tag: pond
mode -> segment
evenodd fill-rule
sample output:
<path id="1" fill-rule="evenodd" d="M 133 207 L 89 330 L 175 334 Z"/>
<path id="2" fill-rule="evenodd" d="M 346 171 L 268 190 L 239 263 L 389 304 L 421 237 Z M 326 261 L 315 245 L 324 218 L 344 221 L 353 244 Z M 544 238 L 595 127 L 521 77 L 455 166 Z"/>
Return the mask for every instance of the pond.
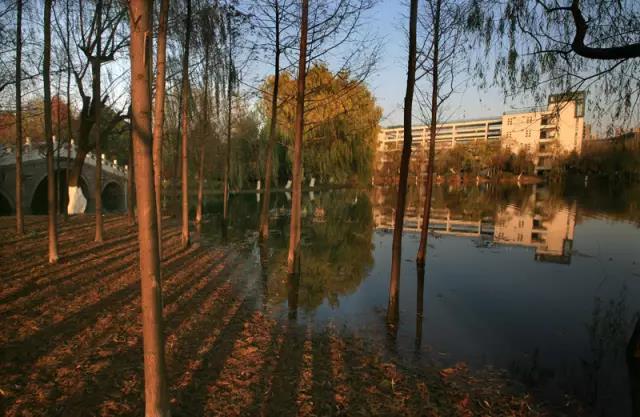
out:
<path id="1" fill-rule="evenodd" d="M 409 192 L 404 234 L 399 323 L 391 328 L 386 324 L 395 189 L 385 188 L 304 193 L 300 276 L 289 280 L 285 272 L 287 252 L 289 195 L 282 193 L 272 195 L 271 236 L 266 245 L 253 244 L 256 267 L 262 269 L 263 299 L 276 313 L 303 323 L 321 326 L 330 322 L 386 347 L 389 353 L 409 362 L 425 365 L 449 366 L 462 362 L 473 368 L 494 367 L 503 369 L 549 401 L 560 402 L 572 397 L 596 409 L 597 414 L 608 416 L 631 416 L 630 373 L 625 360 L 625 348 L 640 312 L 640 188 L 578 183 L 561 186 L 498 186 L 486 184 L 463 187 L 436 186 L 425 276 L 418 275 L 414 260 L 418 245 L 422 196 L 416 188 Z M 208 206 L 209 220 L 203 232 L 212 240 L 255 242 L 259 204 L 257 194 L 236 194 L 230 200 L 230 218 L 224 231 L 220 229 L 221 202 L 214 201 Z"/>

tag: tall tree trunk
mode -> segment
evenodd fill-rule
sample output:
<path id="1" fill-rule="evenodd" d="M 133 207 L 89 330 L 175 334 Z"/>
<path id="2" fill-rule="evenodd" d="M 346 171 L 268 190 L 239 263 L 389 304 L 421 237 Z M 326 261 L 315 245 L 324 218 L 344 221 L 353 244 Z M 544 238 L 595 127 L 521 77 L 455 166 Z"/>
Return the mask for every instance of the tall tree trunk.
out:
<path id="1" fill-rule="evenodd" d="M 197 201 L 196 216 L 195 221 L 198 226 L 200 226 L 202 220 L 203 212 L 203 203 L 204 181 L 204 174 L 205 152 L 205 146 L 203 141 L 200 147 L 199 161 L 198 174 L 198 180 Z"/>
<path id="2" fill-rule="evenodd" d="M 418 354 L 421 350 L 422 338 L 422 334 L 424 303 L 424 289 L 425 273 L 425 269 L 422 265 L 417 265 L 417 289 L 416 312 L 415 346 L 415 350 Z"/>
<path id="3" fill-rule="evenodd" d="M 151 107 L 152 20 L 152 0 L 129 0 L 131 38 L 131 77 L 132 113 L 136 194 L 138 210 L 139 259 L 141 278 L 141 291 L 143 326 L 144 372 L 145 384 L 145 417 L 170 417 L 165 364 L 162 307 L 161 276 L 155 202 L 153 160 L 152 156 Z"/>
<path id="4" fill-rule="evenodd" d="M 308 13 L 308 0 L 303 0 L 300 33 L 300 53 L 298 65 L 298 71 L 296 105 L 294 149 L 293 160 L 292 197 L 292 201 L 290 225 L 290 235 L 288 255 L 288 271 L 291 275 L 296 272 L 299 256 L 300 228 L 301 217 L 302 159 L 302 143 L 304 131 L 304 109 L 307 51 Z"/>
<path id="5" fill-rule="evenodd" d="M 191 0 L 187 0 L 187 10 L 184 55 L 182 65 L 182 107 L 181 111 L 182 129 L 181 157 L 182 165 L 182 225 L 181 242 L 184 249 L 190 245 L 189 233 L 189 217 L 188 194 L 188 121 L 189 99 L 189 74 L 188 70 L 189 60 L 189 52 L 191 28 Z"/>
<path id="6" fill-rule="evenodd" d="M 181 125 L 182 121 L 179 117 L 178 124 L 176 134 L 176 139 L 174 153 L 173 175 L 172 182 L 172 191 L 171 202 L 173 214 L 175 218 L 179 218 L 180 205 L 178 199 L 178 179 L 180 174 L 181 160 L 180 154 L 181 152 Z M 183 94 L 181 90 L 178 106 L 180 112 L 182 108 L 182 98 Z"/>
<path id="7" fill-rule="evenodd" d="M 433 25 L 433 32 L 432 81 L 431 112 L 429 149 L 428 152 L 427 175 L 425 185 L 425 197 L 423 213 L 423 218 L 419 248 L 416 261 L 418 265 L 424 266 L 425 262 L 429 226 L 433 184 L 435 152 L 435 145 L 438 111 L 439 57 L 440 26 L 441 0 L 436 0 L 435 15 Z"/>
<path id="8" fill-rule="evenodd" d="M 101 141 L 101 128 L 100 121 L 102 104 L 101 97 L 101 63 L 99 58 L 102 53 L 101 46 L 101 33 L 97 29 L 96 40 L 96 47 L 97 55 L 91 62 L 93 81 L 92 79 L 93 97 L 96 101 L 95 116 L 93 127 L 95 142 L 96 161 L 95 174 L 95 218 L 96 222 L 95 239 L 96 242 L 103 242 L 103 236 L 102 198 L 102 164 Z M 102 0 L 96 1 L 96 28 L 101 28 L 102 16 Z"/>
<path id="9" fill-rule="evenodd" d="M 52 132 L 51 89 L 50 72 L 51 50 L 51 16 L 52 0 L 45 0 L 44 7 L 44 41 L 43 64 L 44 104 L 44 130 L 47 146 L 47 159 L 48 219 L 48 232 L 49 264 L 58 263 L 57 233 L 55 175 L 54 168 L 54 156 Z"/>
<path id="10" fill-rule="evenodd" d="M 228 219 L 229 188 L 230 174 L 231 150 L 231 127 L 232 107 L 233 77 L 233 58 L 232 54 L 233 38 L 231 31 L 231 25 L 229 17 L 227 33 L 229 33 L 228 63 L 229 66 L 228 71 L 227 96 L 227 136 L 226 157 L 224 175 L 223 206 L 223 219 L 226 223 Z"/>
<path id="11" fill-rule="evenodd" d="M 162 146 L 164 122 L 165 91 L 166 85 L 166 49 L 167 27 L 169 4 L 169 0 L 161 0 L 158 34 L 156 67 L 157 71 L 155 82 L 156 97 L 154 105 L 153 151 L 154 173 L 154 179 L 156 202 L 158 235 L 160 259 L 162 259 L 162 172 L 163 168 L 162 153 Z"/>
<path id="12" fill-rule="evenodd" d="M 127 176 L 127 191 L 128 199 L 127 203 L 128 225 L 135 225 L 135 180 L 134 182 L 135 171 L 133 141 L 133 121 L 132 110 L 130 106 L 129 111 L 130 115 L 129 138 L 129 160 Z M 159 244 L 160 246 L 160 239 Z"/>
<path id="13" fill-rule="evenodd" d="M 65 167 L 65 179 L 67 190 L 65 193 L 64 215 L 66 220 L 68 217 L 68 192 L 70 171 L 70 167 L 72 144 L 71 145 L 72 135 L 72 118 L 70 106 L 71 66 L 70 48 L 65 48 L 67 52 L 67 77 L 66 90 L 67 112 L 67 151 Z M 69 4 L 69 0 L 66 0 L 65 6 L 66 12 L 66 41 L 67 45 L 70 45 L 70 26 L 69 17 L 70 13 Z"/>
<path id="14" fill-rule="evenodd" d="M 418 0 L 411 0 L 410 9 L 409 50 L 406 90 L 404 105 L 404 134 L 400 168 L 400 172 L 394 222 L 394 229 L 392 245 L 392 259 L 387 320 L 391 322 L 397 322 L 398 316 L 398 311 L 402 242 L 403 227 L 406 202 L 407 183 L 412 141 L 412 110 L 415 82 L 416 60 L 416 41 L 418 10 Z"/>
<path id="15" fill-rule="evenodd" d="M 280 17 L 279 13 L 278 0 L 274 0 L 275 22 L 275 51 L 274 74 L 274 82 L 272 100 L 272 106 L 269 135 L 265 158 L 266 158 L 265 167 L 264 191 L 260 216 L 260 239 L 264 240 L 268 239 L 269 231 L 269 211 L 271 186 L 273 149 L 275 145 L 277 130 L 278 97 L 279 89 L 280 61 Z"/>
<path id="16" fill-rule="evenodd" d="M 209 122 L 210 118 L 209 111 L 209 71 L 210 55 L 209 44 L 204 45 L 205 50 L 204 79 L 204 86 L 202 98 L 203 99 L 202 106 L 202 132 L 199 153 L 198 180 L 198 188 L 196 214 L 195 221 L 199 232 L 203 214 L 203 200 L 204 178 L 205 148 L 205 140 L 206 136 L 209 132 Z"/>
<path id="17" fill-rule="evenodd" d="M 16 78 L 15 96 L 16 102 L 16 189 L 15 193 L 16 217 L 16 231 L 18 235 L 24 235 L 24 222 L 22 190 L 22 149 L 23 145 L 22 118 L 21 82 L 22 74 L 21 66 L 22 60 L 22 0 L 17 0 L 16 5 L 17 10 L 16 23 L 16 66 L 15 70 Z"/>

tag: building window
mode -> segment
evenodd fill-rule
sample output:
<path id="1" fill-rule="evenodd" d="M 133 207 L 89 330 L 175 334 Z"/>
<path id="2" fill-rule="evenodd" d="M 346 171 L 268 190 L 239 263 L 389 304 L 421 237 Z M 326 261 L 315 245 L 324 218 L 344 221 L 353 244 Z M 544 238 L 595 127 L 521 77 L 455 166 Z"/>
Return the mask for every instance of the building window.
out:
<path id="1" fill-rule="evenodd" d="M 512 125 L 512 118 L 508 118 L 507 121 L 507 125 Z"/>

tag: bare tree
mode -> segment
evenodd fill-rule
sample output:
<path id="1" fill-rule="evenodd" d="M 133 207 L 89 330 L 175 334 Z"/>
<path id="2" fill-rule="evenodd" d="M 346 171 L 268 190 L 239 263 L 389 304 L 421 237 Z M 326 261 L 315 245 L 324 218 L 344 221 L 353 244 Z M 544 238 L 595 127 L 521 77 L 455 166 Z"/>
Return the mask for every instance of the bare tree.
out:
<path id="1" fill-rule="evenodd" d="M 47 162 L 48 206 L 48 230 L 49 264 L 57 263 L 58 257 L 56 198 L 56 186 L 54 166 L 54 155 L 52 131 L 51 90 L 50 72 L 51 52 L 51 16 L 52 0 L 45 0 L 44 17 L 44 40 L 43 63 L 44 108 L 44 130 L 47 146 Z"/>
<path id="2" fill-rule="evenodd" d="M 125 21 L 126 9 L 118 2 L 96 2 L 93 11 L 87 10 L 86 1 L 82 0 L 77 3 L 77 9 L 68 9 L 68 13 L 76 13 L 76 16 L 67 22 L 72 26 L 70 42 L 63 34 L 62 23 L 56 19 L 56 28 L 67 52 L 67 56 L 71 58 L 69 62 L 78 92 L 81 98 L 80 124 L 77 137 L 77 153 L 68 178 L 70 215 L 76 213 L 81 209 L 79 182 L 86 155 L 95 147 L 96 143 L 89 140 L 92 133 L 94 138 L 105 136 L 106 131 L 113 129 L 116 123 L 126 117 L 124 111 L 116 115 L 115 119 L 101 126 L 96 123 L 96 112 L 106 101 L 108 96 L 96 96 L 97 89 L 93 84 L 96 79 L 96 74 L 101 71 L 104 64 L 115 60 L 117 56 L 128 44 L 128 38 L 120 32 Z M 92 75 L 90 84 L 91 94 L 87 93 L 86 77 L 89 71 Z M 105 130 L 99 134 L 92 132 L 95 125 Z M 113 92 L 113 86 L 109 84 L 105 90 Z M 111 83 L 116 83 L 121 77 L 114 77 Z M 96 24 L 100 13 L 100 25 Z"/>
<path id="3" fill-rule="evenodd" d="M 406 201 L 407 183 L 412 141 L 412 113 L 415 83 L 416 79 L 417 28 L 418 14 L 418 0 L 411 0 L 410 7 L 408 64 L 406 90 L 404 101 L 404 134 L 397 196 L 394 220 L 394 228 L 392 246 L 392 258 L 387 321 L 394 324 L 398 320 L 400 272 L 401 267 L 402 239 Z"/>
<path id="4" fill-rule="evenodd" d="M 259 235 L 261 240 L 267 240 L 269 233 L 269 211 L 273 165 L 273 153 L 277 138 L 279 86 L 281 67 L 280 60 L 283 48 L 288 46 L 282 39 L 289 23 L 283 21 L 290 8 L 291 3 L 286 0 L 265 0 L 263 4 L 259 4 L 260 9 L 259 14 L 260 21 L 259 24 L 261 35 L 266 37 L 269 43 L 266 48 L 273 49 L 274 59 L 273 88 L 272 94 L 271 111 L 269 126 L 269 136 L 265 153 L 264 190 L 260 214 L 260 228 Z"/>
<path id="5" fill-rule="evenodd" d="M 129 4 L 131 37 L 131 95 L 136 193 L 138 209 L 138 230 L 142 299 L 145 394 L 145 417 L 170 417 L 166 375 L 163 330 L 161 276 L 155 202 L 152 146 L 151 117 L 152 105 L 151 101 L 152 25 L 152 0 L 130 0 Z"/>
<path id="6" fill-rule="evenodd" d="M 429 93 L 424 92 L 418 84 L 416 94 L 421 110 L 426 110 L 429 114 L 424 118 L 428 120 L 430 131 L 429 145 L 426 166 L 426 178 L 424 182 L 424 192 L 423 221 L 421 227 L 420 242 L 416 260 L 419 265 L 424 265 L 426 254 L 432 195 L 436 147 L 436 134 L 442 111 L 442 106 L 455 90 L 457 80 L 460 70 L 464 65 L 462 58 L 466 56 L 462 39 L 464 27 L 462 5 L 454 0 L 425 0 L 425 12 L 419 19 L 420 39 L 418 43 L 423 47 L 418 51 L 417 66 L 418 75 L 416 82 L 425 76 L 431 88 Z"/>
<path id="7" fill-rule="evenodd" d="M 182 195 L 182 229 L 181 238 L 182 246 L 186 248 L 190 245 L 189 228 L 188 184 L 188 137 L 189 133 L 188 129 L 189 123 L 188 119 L 189 115 L 189 56 L 191 29 L 191 0 L 186 0 L 187 8 L 187 13 L 185 23 L 185 29 L 184 52 L 182 66 L 182 98 L 181 121 L 182 129 L 181 153 Z"/>
<path id="8" fill-rule="evenodd" d="M 299 58 L 297 84 L 296 110 L 294 148 L 293 156 L 292 201 L 288 258 L 288 273 L 293 275 L 296 271 L 296 265 L 299 259 L 300 227 L 301 218 L 300 213 L 301 209 L 302 177 L 302 142 L 304 131 L 304 108 L 307 53 L 308 15 L 308 0 L 302 0 L 300 32 Z"/>
<path id="9" fill-rule="evenodd" d="M 164 129 L 164 114 L 165 100 L 166 78 L 166 55 L 167 33 L 167 26 L 169 10 L 169 0 L 161 0 L 159 25 L 158 29 L 157 50 L 155 88 L 156 94 L 154 106 L 153 150 L 154 170 L 154 179 L 156 200 L 157 222 L 160 259 L 162 259 L 162 171 L 163 169 L 162 152 Z"/>
<path id="10" fill-rule="evenodd" d="M 18 235 L 24 235 L 24 221 L 22 191 L 22 149 L 23 143 L 22 134 L 22 93 L 21 89 L 22 69 L 22 11 L 23 9 L 22 0 L 16 0 L 16 72 L 15 79 L 16 85 L 15 89 L 16 121 L 16 196 L 15 200 L 16 206 L 16 230 Z"/>

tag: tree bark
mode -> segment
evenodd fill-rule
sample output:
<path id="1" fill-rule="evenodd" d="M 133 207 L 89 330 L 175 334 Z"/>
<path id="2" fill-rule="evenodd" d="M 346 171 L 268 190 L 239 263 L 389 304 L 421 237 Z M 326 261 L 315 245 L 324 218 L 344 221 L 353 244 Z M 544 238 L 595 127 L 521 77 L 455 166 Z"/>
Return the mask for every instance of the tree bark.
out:
<path id="1" fill-rule="evenodd" d="M 275 51 L 274 74 L 274 82 L 269 137 L 266 152 L 264 190 L 260 218 L 260 231 L 259 236 L 261 240 L 267 240 L 269 235 L 269 211 L 271 186 L 273 149 L 275 145 L 277 130 L 278 96 L 279 92 L 280 58 L 280 17 L 278 4 L 278 0 L 274 0 L 275 20 Z"/>
<path id="2" fill-rule="evenodd" d="M 133 142 L 133 119 L 131 107 L 129 110 L 130 114 L 129 139 L 129 160 L 127 176 L 127 194 L 128 196 L 127 207 L 128 225 L 135 225 L 135 170 Z"/>
<path id="3" fill-rule="evenodd" d="M 101 141 L 101 130 L 100 121 L 102 104 L 101 97 L 101 65 L 100 61 L 101 49 L 101 34 L 98 29 L 96 36 L 96 46 L 97 56 L 92 60 L 91 64 L 93 80 L 92 79 L 93 98 L 97 98 L 95 110 L 95 117 L 93 127 L 95 142 L 96 159 L 95 176 L 95 218 L 96 222 L 95 239 L 96 242 L 103 242 L 102 194 L 102 164 Z M 101 29 L 102 23 L 102 0 L 97 0 L 96 5 L 96 27 Z"/>
<path id="4" fill-rule="evenodd" d="M 427 175 L 425 183 L 425 197 L 423 213 L 423 218 L 419 248 L 416 261 L 418 265 L 424 266 L 425 262 L 428 236 L 433 185 L 434 166 L 437 122 L 438 114 L 438 99 L 439 68 L 440 18 L 442 0 L 436 0 L 435 15 L 433 25 L 433 46 L 432 69 L 431 121 L 430 122 L 430 135 L 427 167 Z"/>
<path id="5" fill-rule="evenodd" d="M 162 172 L 163 168 L 162 153 L 162 146 L 164 122 L 165 91 L 166 81 L 166 49 L 167 27 L 169 4 L 169 0 L 161 0 L 158 34 L 156 67 L 157 71 L 155 82 L 156 97 L 154 106 L 153 147 L 154 177 L 157 218 L 157 223 L 159 247 L 160 259 L 162 259 Z"/>
<path id="6" fill-rule="evenodd" d="M 294 149 L 293 159 L 292 200 L 290 228 L 290 235 L 288 255 L 288 271 L 291 275 L 296 272 L 299 259 L 300 225 L 301 219 L 302 157 L 302 144 L 304 129 L 304 110 L 305 88 L 307 56 L 308 8 L 308 0 L 303 0 L 300 33 L 300 53 L 298 65 L 298 71 L 296 105 Z"/>
<path id="7" fill-rule="evenodd" d="M 16 78 L 15 97 L 16 101 L 16 189 L 15 193 L 16 217 L 16 231 L 18 235 L 24 235 L 24 222 L 22 190 L 22 149 L 23 145 L 22 118 L 21 82 L 22 74 L 21 64 L 22 60 L 22 0 L 17 0 L 16 3 L 17 14 L 16 19 Z"/>
<path id="8" fill-rule="evenodd" d="M 191 29 L 191 0 L 187 0 L 187 14 L 185 28 L 185 38 L 184 55 L 182 65 L 182 107 L 181 111 L 182 129 L 181 157 L 182 165 L 182 224 L 181 241 L 183 248 L 187 248 L 190 244 L 189 233 L 189 217 L 188 194 L 188 121 L 189 99 L 189 75 L 188 71 L 189 59 L 189 52 Z"/>
<path id="9" fill-rule="evenodd" d="M 54 169 L 54 156 L 52 132 L 51 89 L 50 80 L 51 44 L 51 16 L 52 0 L 45 0 L 44 7 L 44 40 L 43 63 L 44 106 L 44 130 L 47 146 L 47 163 L 48 207 L 48 233 L 49 263 L 53 264 L 58 262 L 57 233 L 55 174 Z"/>
<path id="10" fill-rule="evenodd" d="M 72 118 L 70 106 L 71 66 L 70 48 L 66 48 L 67 62 L 67 72 L 66 95 L 68 109 L 67 110 L 67 151 L 65 167 L 65 177 L 67 189 L 68 190 L 70 173 L 70 166 L 72 146 L 71 142 L 72 138 Z M 71 38 L 70 33 L 70 26 L 69 17 L 70 13 L 69 6 L 69 0 L 66 0 L 65 6 L 66 12 L 66 43 L 69 44 Z M 68 218 L 68 191 L 66 193 L 64 206 L 65 220 Z"/>
<path id="11" fill-rule="evenodd" d="M 166 376 L 163 331 L 161 276 L 155 203 L 153 162 L 152 153 L 151 111 L 152 13 L 152 0 L 129 0 L 131 39 L 131 93 L 136 194 L 138 210 L 139 261 L 141 278 L 141 291 L 143 326 L 144 371 L 145 385 L 145 417 L 170 417 Z"/>
<path id="12" fill-rule="evenodd" d="M 201 224 L 203 212 L 203 202 L 204 180 L 204 173 L 205 151 L 205 147 L 203 142 L 200 147 L 199 163 L 198 172 L 198 182 L 197 201 L 196 216 L 195 221 L 198 226 Z"/>
<path id="13" fill-rule="evenodd" d="M 224 175 L 223 204 L 223 219 L 225 223 L 228 219 L 229 185 L 231 154 L 231 132 L 232 102 L 233 80 L 233 59 L 232 55 L 233 37 L 231 31 L 231 25 L 229 17 L 227 33 L 229 37 L 228 60 L 229 68 L 227 88 L 227 136 L 226 157 Z"/>
<path id="14" fill-rule="evenodd" d="M 404 133 L 398 190 L 394 220 L 394 229 L 392 245 L 392 259 L 387 320 L 395 323 L 398 319 L 398 310 L 402 244 L 402 237 L 406 199 L 407 185 L 412 139 L 412 108 L 415 83 L 416 61 L 416 43 L 418 8 L 418 0 L 411 0 L 410 7 L 409 50 L 406 90 L 404 102 Z"/>
<path id="15" fill-rule="evenodd" d="M 204 174 L 205 152 L 206 148 L 205 143 L 206 136 L 209 132 L 209 122 L 210 118 L 209 111 L 209 80 L 210 46 L 208 43 L 204 45 L 205 51 L 205 62 L 204 66 L 203 83 L 204 85 L 202 99 L 202 134 L 200 138 L 198 176 L 198 188 L 196 214 L 195 220 L 199 232 L 203 214 L 203 202 L 204 180 Z"/>

